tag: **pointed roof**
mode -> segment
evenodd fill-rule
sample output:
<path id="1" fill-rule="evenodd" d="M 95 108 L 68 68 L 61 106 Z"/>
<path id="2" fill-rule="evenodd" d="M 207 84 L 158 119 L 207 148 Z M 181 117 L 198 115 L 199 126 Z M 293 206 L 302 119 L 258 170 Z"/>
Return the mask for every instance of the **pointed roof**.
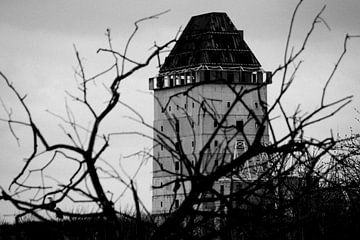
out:
<path id="1" fill-rule="evenodd" d="M 160 72 L 165 72 L 184 69 L 204 65 L 210 66 L 233 67 L 242 67 L 261 68 L 260 64 L 246 43 L 243 38 L 243 31 L 236 30 L 236 28 L 226 13 L 213 12 L 192 17 L 178 40 L 168 56 L 166 58 L 164 64 L 160 67 Z"/>

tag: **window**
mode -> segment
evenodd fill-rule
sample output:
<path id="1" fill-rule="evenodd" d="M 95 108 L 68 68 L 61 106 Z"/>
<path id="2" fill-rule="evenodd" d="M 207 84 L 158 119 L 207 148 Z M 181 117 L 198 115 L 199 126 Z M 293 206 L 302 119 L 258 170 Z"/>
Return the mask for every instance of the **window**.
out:
<path id="1" fill-rule="evenodd" d="M 163 131 L 163 126 L 160 127 L 161 131 L 162 133 Z"/>
<path id="2" fill-rule="evenodd" d="M 228 82 L 231 82 L 229 83 L 234 82 L 234 73 L 232 72 L 228 72 L 227 76 L 229 77 L 227 78 Z"/>
<path id="3" fill-rule="evenodd" d="M 251 82 L 251 72 L 244 71 L 240 72 L 242 73 L 242 81 L 247 83 L 250 82 Z"/>
<path id="4" fill-rule="evenodd" d="M 161 88 L 159 89 L 163 88 L 164 82 L 162 77 L 158 77 L 157 79 L 156 77 L 157 88 Z"/>
<path id="5" fill-rule="evenodd" d="M 227 107 L 230 108 L 230 102 L 227 102 Z"/>
<path id="6" fill-rule="evenodd" d="M 176 142 L 175 147 L 177 151 L 180 151 L 180 142 Z"/>
<path id="7" fill-rule="evenodd" d="M 243 120 L 238 120 L 240 121 L 236 121 L 236 127 L 237 131 L 243 131 L 243 129 L 244 125 Z"/>
<path id="8" fill-rule="evenodd" d="M 193 128 L 195 127 L 195 123 L 193 122 L 191 122 L 192 129 Z"/>
<path id="9" fill-rule="evenodd" d="M 164 87 L 169 87 L 169 83 L 170 85 L 169 80 L 169 76 L 164 76 Z"/>
<path id="10" fill-rule="evenodd" d="M 191 144 L 192 147 L 194 147 L 194 141 L 192 141 Z"/>
<path id="11" fill-rule="evenodd" d="M 171 106 L 169 106 L 169 112 L 171 112 Z"/>
<path id="12" fill-rule="evenodd" d="M 253 83 L 257 83 L 257 73 L 255 72 L 254 71 L 251 75 L 251 82 Z"/>
<path id="13" fill-rule="evenodd" d="M 186 77 L 187 80 L 186 81 L 187 84 L 191 84 L 193 81 L 193 77 L 191 72 L 189 73 L 188 74 Z"/>
<path id="14" fill-rule="evenodd" d="M 217 120 L 214 120 L 214 126 L 215 128 L 219 125 L 218 124 Z"/>
<path id="15" fill-rule="evenodd" d="M 160 207 L 163 207 L 163 202 L 161 200 L 160 204 Z"/>
<path id="16" fill-rule="evenodd" d="M 195 106 L 195 103 L 193 101 L 192 103 L 192 108 L 196 107 Z"/>
<path id="17" fill-rule="evenodd" d="M 258 108 L 258 104 L 259 103 L 255 102 L 255 108 Z"/>
<path id="18" fill-rule="evenodd" d="M 179 120 L 176 119 L 175 126 L 175 131 L 178 132 L 179 132 L 179 128 L 180 128 L 179 124 Z"/>
<path id="19" fill-rule="evenodd" d="M 220 194 L 224 194 L 224 185 L 220 185 Z"/>
<path id="20" fill-rule="evenodd" d="M 154 88 L 154 78 L 149 78 L 149 90 L 153 90 Z"/>
<path id="21" fill-rule="evenodd" d="M 218 165 L 218 161 L 219 160 L 215 159 L 214 164 L 215 167 L 219 166 Z"/>
<path id="22" fill-rule="evenodd" d="M 205 82 L 209 82 L 210 80 L 210 71 L 209 70 L 205 70 L 204 73 L 204 80 Z"/>
<path id="23" fill-rule="evenodd" d="M 163 151 L 163 145 L 161 145 L 161 151 Z"/>
<path id="24" fill-rule="evenodd" d="M 214 146 L 217 147 L 218 145 L 218 140 L 215 140 L 214 142 Z"/>
<path id="25" fill-rule="evenodd" d="M 179 200 L 177 198 L 175 201 L 175 208 L 178 208 L 179 206 Z"/>
<path id="26" fill-rule="evenodd" d="M 184 106 L 184 109 L 187 109 L 187 104 L 185 102 Z"/>
<path id="27" fill-rule="evenodd" d="M 272 76 L 272 72 L 266 72 L 266 82 L 268 83 L 272 83 L 272 78 L 271 80 Z"/>
<path id="28" fill-rule="evenodd" d="M 186 76 L 182 75 L 180 77 L 180 84 L 182 85 L 186 84 L 185 77 Z"/>
<path id="29" fill-rule="evenodd" d="M 169 87 L 175 86 L 174 85 L 174 77 L 172 74 L 169 79 Z"/>
<path id="30" fill-rule="evenodd" d="M 222 79 L 222 71 L 216 71 L 215 74 L 215 80 L 217 81 L 221 81 Z"/>
<path id="31" fill-rule="evenodd" d="M 176 106 L 177 110 L 179 110 L 179 105 Z"/>
<path id="32" fill-rule="evenodd" d="M 179 75 L 175 75 L 175 85 L 178 85 L 176 86 L 181 85 L 180 78 L 180 76 Z"/>
<path id="33" fill-rule="evenodd" d="M 180 165 L 179 161 L 176 161 L 175 164 L 175 171 L 178 171 L 180 169 Z"/>

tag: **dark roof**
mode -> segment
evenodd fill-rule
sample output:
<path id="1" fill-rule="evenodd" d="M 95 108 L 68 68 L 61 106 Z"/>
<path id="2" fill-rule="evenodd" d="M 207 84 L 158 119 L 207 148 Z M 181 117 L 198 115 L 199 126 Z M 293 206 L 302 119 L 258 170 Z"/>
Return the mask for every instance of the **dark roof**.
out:
<path id="1" fill-rule="evenodd" d="M 262 67 L 246 43 L 243 38 L 243 32 L 236 29 L 236 28 L 226 13 L 213 12 L 192 17 L 178 40 L 168 56 L 166 58 L 164 64 L 160 67 L 160 72 L 164 72 L 185 69 L 191 67 L 195 67 L 203 65 L 211 66 L 234 67 Z"/>

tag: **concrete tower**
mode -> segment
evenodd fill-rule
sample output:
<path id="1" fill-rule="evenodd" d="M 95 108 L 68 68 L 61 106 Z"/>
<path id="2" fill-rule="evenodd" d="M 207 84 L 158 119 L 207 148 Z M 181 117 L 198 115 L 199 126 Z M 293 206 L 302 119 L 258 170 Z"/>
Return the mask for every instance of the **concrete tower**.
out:
<path id="1" fill-rule="evenodd" d="M 163 214 L 178 207 L 184 198 L 184 186 L 178 187 L 175 183 L 166 185 L 177 177 L 175 173 L 186 174 L 184 167 L 178 157 L 171 153 L 171 148 L 174 144 L 174 149 L 181 147 L 182 151 L 191 159 L 190 164 L 196 165 L 201 150 L 219 124 L 226 127 L 217 133 L 209 148 L 205 152 L 200 166 L 204 174 L 220 165 L 230 161 L 247 148 L 246 144 L 253 140 L 258 127 L 249 113 L 249 107 L 260 118 L 264 111 L 263 107 L 266 102 L 267 94 L 266 84 L 271 82 L 270 72 L 263 72 L 260 64 L 244 40 L 242 31 L 237 29 L 225 13 L 209 13 L 192 17 L 179 39 L 161 67 L 158 76 L 149 79 L 150 89 L 154 91 L 154 141 L 153 186 L 164 186 L 160 188 L 154 188 L 152 200 L 152 210 L 154 214 Z M 229 84 L 237 91 L 256 88 L 256 91 L 251 91 L 242 98 L 244 102 L 239 102 L 233 106 L 235 95 Z M 223 192 L 229 191 L 225 177 L 217 182 L 218 191 Z M 247 166 L 255 165 L 261 159 L 251 159 Z M 267 128 L 263 137 L 264 142 L 268 141 Z M 250 179 L 252 172 L 248 172 L 243 175 Z M 185 191 L 189 190 L 191 186 L 186 182 Z M 220 122 L 225 114 L 228 114 L 224 122 Z"/>

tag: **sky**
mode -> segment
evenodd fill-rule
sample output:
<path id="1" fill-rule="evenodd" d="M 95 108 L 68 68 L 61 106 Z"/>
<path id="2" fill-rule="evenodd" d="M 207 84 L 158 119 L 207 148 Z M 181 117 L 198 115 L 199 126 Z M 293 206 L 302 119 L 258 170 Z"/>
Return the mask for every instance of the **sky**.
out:
<path id="1" fill-rule="evenodd" d="M 77 93 L 74 73 L 77 63 L 74 51 L 74 44 L 80 53 L 87 75 L 91 76 L 103 70 L 113 62 L 111 56 L 103 53 L 96 53 L 98 48 L 107 47 L 106 29 L 111 29 L 113 46 L 121 52 L 134 28 L 133 23 L 138 19 L 168 10 L 171 10 L 161 17 L 141 23 L 140 29 L 131 43 L 128 54 L 134 59 L 142 62 L 150 52 L 155 40 L 159 44 L 173 38 L 181 27 L 185 27 L 191 16 L 209 12 L 226 12 L 237 28 L 244 31 L 244 38 L 266 71 L 272 71 L 282 63 L 286 38 L 292 13 L 298 1 L 292 0 L 232 0 L 214 1 L 210 0 L 190 1 L 159 0 L 155 1 L 141 0 L 118 0 L 94 1 L 84 0 L 62 1 L 49 0 L 45 1 L 33 0 L 1 0 L 0 5 L 0 71 L 4 73 L 22 94 L 27 94 L 26 100 L 35 116 L 35 120 L 52 142 L 63 140 L 63 134 L 58 125 L 60 121 L 47 111 L 66 116 L 65 102 L 72 106 L 77 115 L 77 120 L 87 122 L 87 115 L 69 98 L 65 92 Z M 321 91 L 330 73 L 342 51 L 345 34 L 360 35 L 360 1 L 356 0 L 303 1 L 295 20 L 294 29 L 290 44 L 298 49 L 307 32 L 314 17 L 325 4 L 326 8 L 322 16 L 330 28 L 323 24 L 318 24 L 309 41 L 305 53 L 300 57 L 304 62 L 291 89 L 285 99 L 285 109 L 290 113 L 294 112 L 299 103 L 304 113 L 312 110 L 319 105 Z M 347 43 L 348 51 L 328 89 L 326 99 L 330 101 L 353 94 L 353 102 L 331 119 L 315 125 L 306 132 L 309 137 L 319 138 L 329 136 L 331 131 L 344 135 L 360 131 L 359 123 L 355 119 L 358 115 L 354 109 L 360 104 L 360 73 L 360 39 L 352 39 Z M 23 159 L 31 151 L 29 132 L 21 127 L 16 128 L 16 133 L 22 139 L 19 146 L 11 134 L 6 123 L 0 122 L 0 187 L 5 189 L 24 163 Z M 153 62 L 149 67 L 138 72 L 124 82 L 121 89 L 121 99 L 138 111 L 148 123 L 152 122 L 153 101 L 148 86 L 148 78 L 156 75 L 158 69 Z M 118 137 L 111 145 L 112 149 L 103 156 L 112 161 L 121 163 L 127 174 L 132 174 L 140 163 L 141 159 L 125 158 L 129 154 L 151 146 L 151 141 L 133 136 Z M 150 135 L 151 131 L 128 119 L 131 114 L 123 108 L 119 108 L 106 123 L 105 129 L 112 129 L 116 132 L 138 130 Z M 150 208 L 151 204 L 151 161 L 147 161 L 141 169 L 136 179 L 139 194 L 145 205 Z M 24 114 L 14 96 L 1 79 L 0 84 L 0 97 L 8 109 L 12 109 L 14 118 L 24 119 Z M 0 219 L 9 219 L 16 211 L 7 203 L 0 201 Z M 69 166 L 60 162 L 54 164 L 54 174 L 60 178 L 67 175 Z M 269 104 L 276 97 L 279 87 L 279 79 L 275 78 L 268 89 Z M 125 196 L 118 201 L 122 208 L 131 207 L 131 199 Z M 94 101 L 101 101 L 100 93 L 104 90 L 100 84 L 94 88 L 101 90 L 92 92 Z M 5 110 L 0 108 L 0 118 L 6 118 Z M 122 188 L 115 184 L 108 187 L 115 191 Z M 282 124 L 278 123 L 278 132 L 282 131 Z M 111 80 L 112 75 L 106 76 Z"/>

